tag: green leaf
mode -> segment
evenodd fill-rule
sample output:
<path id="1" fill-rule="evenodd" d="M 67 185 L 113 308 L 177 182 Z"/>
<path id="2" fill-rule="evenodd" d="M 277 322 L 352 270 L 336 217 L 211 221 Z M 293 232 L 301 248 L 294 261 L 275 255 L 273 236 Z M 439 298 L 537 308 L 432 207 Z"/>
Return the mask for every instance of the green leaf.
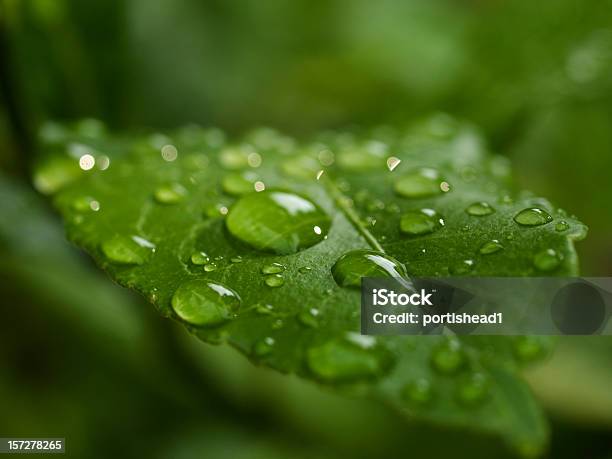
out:
<path id="1" fill-rule="evenodd" d="M 585 237 L 586 227 L 545 200 L 511 190 L 507 160 L 488 154 L 476 130 L 439 114 L 401 133 L 385 127 L 361 134 L 328 132 L 302 145 L 269 129 L 257 129 L 237 144 L 226 144 L 221 132 L 190 127 L 172 133 L 110 138 L 102 129 L 92 134 L 65 128 L 54 136 L 50 151 L 72 150 L 72 163 L 85 153 L 96 157 L 96 166 L 60 182 L 55 202 L 65 219 L 69 238 L 86 250 L 116 281 L 145 295 L 163 315 L 181 321 L 193 334 L 210 343 L 228 342 L 256 363 L 311 379 L 348 394 L 373 396 L 414 418 L 499 434 L 525 455 L 538 455 L 547 443 L 547 426 L 542 413 L 515 372 L 520 363 L 546 354 L 548 341 L 533 338 L 428 336 L 371 338 L 359 335 L 359 290 L 351 288 L 355 278 L 379 270 L 381 257 L 411 276 L 479 275 L 485 276 L 572 275 L 578 271 L 573 241 Z M 45 173 L 57 174 L 61 155 L 49 156 L 36 173 L 37 183 L 58 183 L 45 178 Z"/>

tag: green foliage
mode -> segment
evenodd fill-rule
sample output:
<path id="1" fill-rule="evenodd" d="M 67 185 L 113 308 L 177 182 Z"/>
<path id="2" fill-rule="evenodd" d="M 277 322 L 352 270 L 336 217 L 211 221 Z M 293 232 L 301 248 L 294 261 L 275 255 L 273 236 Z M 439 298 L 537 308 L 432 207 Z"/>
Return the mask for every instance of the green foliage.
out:
<path id="1" fill-rule="evenodd" d="M 116 281 L 145 295 L 163 316 L 174 318 L 203 340 L 212 343 L 228 342 L 256 363 L 311 379 L 348 394 L 373 396 L 414 418 L 489 432 L 502 436 L 525 456 L 539 454 L 547 443 L 547 427 L 541 412 L 516 372 L 521 363 L 545 355 L 549 342 L 532 338 L 451 337 L 447 336 L 370 338 L 359 335 L 359 292 L 351 287 L 353 277 L 372 272 L 372 264 L 364 266 L 363 255 L 374 253 L 388 259 L 412 276 L 476 275 L 491 276 L 568 275 L 578 272 L 573 241 L 585 237 L 586 227 L 541 198 L 511 191 L 508 162 L 487 152 L 477 131 L 439 114 L 401 133 L 384 127 L 364 133 L 324 133 L 302 145 L 267 128 L 251 132 L 239 143 L 227 145 L 221 131 L 188 127 L 169 134 L 109 136 L 101 126 L 85 121 L 71 128 L 47 125 L 41 137 L 48 153 L 34 175 L 39 190 L 56 194 L 54 201 L 64 218 L 70 239 L 86 250 Z M 344 256 L 344 266 L 333 266 Z"/>

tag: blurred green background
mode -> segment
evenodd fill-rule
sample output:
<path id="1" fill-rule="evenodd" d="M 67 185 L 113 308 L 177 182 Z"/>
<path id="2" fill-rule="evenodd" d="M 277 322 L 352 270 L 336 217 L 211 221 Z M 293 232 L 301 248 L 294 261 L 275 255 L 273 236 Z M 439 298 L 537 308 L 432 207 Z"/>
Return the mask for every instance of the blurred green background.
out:
<path id="1" fill-rule="evenodd" d="M 281 457 L 464 456 L 473 458 L 509 455 L 495 438 L 407 423 L 377 405 L 339 398 L 303 382 L 255 368 L 229 350 L 204 346 L 168 321 L 163 321 L 144 302 L 112 284 L 83 256 L 65 242 L 59 220 L 32 188 L 29 177 L 36 150 L 36 131 L 44 120 L 96 117 L 115 130 L 139 127 L 167 128 L 189 123 L 218 126 L 236 136 L 252 126 L 269 125 L 302 138 L 318 129 L 385 124 L 400 126 L 431 112 L 444 112 L 479 125 L 494 151 L 511 157 L 519 186 L 549 198 L 590 226 L 589 238 L 577 245 L 584 275 L 612 276 L 612 1 L 608 0 L 397 0 L 260 1 L 216 0 L 0 0 L 0 298 L 0 436 L 66 436 L 73 457 L 189 457 L 268 458 Z M 565 338 L 550 361 L 526 374 L 553 421 L 550 457 L 612 458 L 612 341 L 604 338 Z"/>

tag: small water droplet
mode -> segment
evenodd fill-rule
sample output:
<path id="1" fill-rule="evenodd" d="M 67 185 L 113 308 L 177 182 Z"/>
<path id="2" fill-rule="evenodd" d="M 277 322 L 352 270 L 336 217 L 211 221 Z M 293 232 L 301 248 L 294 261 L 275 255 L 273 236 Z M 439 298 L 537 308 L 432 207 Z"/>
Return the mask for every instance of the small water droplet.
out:
<path id="1" fill-rule="evenodd" d="M 240 256 L 235 256 L 230 259 L 230 261 L 233 263 L 241 263 L 243 262 L 243 258 Z"/>
<path id="2" fill-rule="evenodd" d="M 261 268 L 261 272 L 264 274 L 277 274 L 282 272 L 286 269 L 285 266 L 280 263 L 275 262 L 270 264 L 266 265 Z"/>
<path id="3" fill-rule="evenodd" d="M 308 266 L 303 266 L 298 269 L 298 271 L 299 273 L 304 274 L 308 273 L 312 271 L 312 268 Z"/>
<path id="4" fill-rule="evenodd" d="M 537 269 L 541 271 L 551 271 L 557 268 L 560 264 L 562 260 L 562 256 L 558 252 L 553 249 L 548 249 L 538 252 L 534 257 L 534 264 Z"/>
<path id="5" fill-rule="evenodd" d="M 176 160 L 178 156 L 178 151 L 176 147 L 173 145 L 169 144 L 161 147 L 160 151 L 163 159 L 168 162 L 171 162 Z"/>
<path id="6" fill-rule="evenodd" d="M 204 265 L 204 271 L 207 272 L 212 272 L 216 270 L 217 270 L 218 266 L 215 262 L 211 262 L 213 263 L 208 263 Z"/>
<path id="7" fill-rule="evenodd" d="M 464 275 L 472 271 L 474 267 L 475 263 L 474 260 L 468 259 L 461 261 L 458 265 L 455 266 L 450 268 L 450 273 L 454 275 Z"/>
<path id="8" fill-rule="evenodd" d="M 88 196 L 82 196 L 84 197 L 79 197 L 73 200 L 72 207 L 75 211 L 80 212 L 97 211 L 100 207 L 99 202 L 93 198 Z"/>
<path id="9" fill-rule="evenodd" d="M 300 312 L 297 317 L 298 321 L 303 325 L 307 327 L 314 328 L 318 327 L 319 319 L 319 310 L 315 308 L 311 308 Z"/>
<path id="10" fill-rule="evenodd" d="M 499 240 L 495 239 L 493 239 L 493 240 L 485 242 L 480 248 L 479 252 L 484 255 L 487 255 L 495 253 L 504 249 L 503 245 L 501 244 Z"/>
<path id="11" fill-rule="evenodd" d="M 320 179 L 323 175 L 325 171 L 323 170 L 319 170 L 316 175 L 316 180 L 320 180 Z"/>
<path id="12" fill-rule="evenodd" d="M 420 198 L 432 196 L 441 193 L 440 184 L 441 182 L 439 173 L 435 169 L 425 168 L 403 176 L 395 182 L 394 187 L 395 192 L 401 196 L 407 198 Z"/>
<path id="13" fill-rule="evenodd" d="M 152 243 L 138 236 L 130 236 L 117 235 L 105 241 L 101 245 L 101 250 L 105 257 L 110 261 L 117 264 L 130 265 L 139 265 L 145 263 L 154 251 L 156 247 Z"/>
<path id="14" fill-rule="evenodd" d="M 369 345 L 365 346 L 355 341 L 347 339 L 335 339 L 307 350 L 307 366 L 316 378 L 322 381 L 334 383 L 346 383 L 377 378 L 388 372 L 392 365 L 391 356 L 381 348 L 375 345 Z"/>
<path id="15" fill-rule="evenodd" d="M 460 382 L 457 388 L 457 398 L 460 403 L 467 406 L 473 406 L 479 404 L 484 401 L 488 393 L 490 383 L 488 378 L 482 373 L 476 372 L 468 375 L 464 380 Z"/>
<path id="16" fill-rule="evenodd" d="M 443 226 L 444 222 L 443 218 L 433 209 L 421 209 L 414 211 L 410 211 L 403 214 L 400 220 L 400 230 L 405 234 L 412 236 L 418 236 L 431 233 Z"/>
<path id="17" fill-rule="evenodd" d="M 269 304 L 258 304 L 255 306 L 255 310 L 258 314 L 265 315 L 270 315 L 274 310 L 274 309 L 273 305 Z"/>
<path id="18" fill-rule="evenodd" d="M 445 181 L 442 181 L 440 184 L 440 188 L 442 192 L 446 193 L 450 191 L 451 189 L 451 187 L 449 183 Z"/>
<path id="19" fill-rule="evenodd" d="M 402 390 L 402 395 L 403 399 L 412 404 L 423 405 L 431 401 L 433 394 L 432 386 L 429 380 L 423 378 L 419 378 L 407 384 L 406 384 Z"/>
<path id="20" fill-rule="evenodd" d="M 448 339 L 434 350 L 431 358 L 431 362 L 434 368 L 441 373 L 450 374 L 456 373 L 461 368 L 465 362 L 465 357 L 459 341 L 456 339 Z"/>
<path id="21" fill-rule="evenodd" d="M 407 279 L 408 275 L 402 263 L 391 257 L 375 251 L 367 250 L 355 250 L 342 255 L 337 261 L 332 268 L 332 275 L 337 284 L 342 287 L 361 288 L 361 277 L 394 277 Z"/>
<path id="22" fill-rule="evenodd" d="M 207 216 L 212 218 L 225 216 L 228 212 L 228 207 L 225 205 L 221 203 L 216 203 L 218 204 L 214 204 L 207 207 L 205 212 Z"/>
<path id="23" fill-rule="evenodd" d="M 570 226 L 569 225 L 567 222 L 562 220 L 562 221 L 557 222 L 555 226 L 555 230 L 558 232 L 563 232 L 569 229 Z"/>
<path id="24" fill-rule="evenodd" d="M 262 357 L 270 354 L 274 348 L 275 342 L 274 338 L 270 337 L 265 337 L 263 340 L 257 341 L 253 347 L 253 354 L 257 357 Z"/>
<path id="25" fill-rule="evenodd" d="M 183 200 L 187 194 L 187 190 L 181 185 L 177 183 L 169 184 L 158 187 L 154 194 L 155 199 L 158 203 L 165 204 L 174 204 L 179 202 Z"/>
<path id="26" fill-rule="evenodd" d="M 272 329 L 274 330 L 278 330 L 284 327 L 284 322 L 281 318 L 277 319 L 272 323 Z"/>
<path id="27" fill-rule="evenodd" d="M 207 264 L 210 260 L 209 256 L 204 252 L 199 251 L 201 252 L 196 252 L 192 254 L 190 258 L 191 262 L 195 265 L 203 265 Z"/>
<path id="28" fill-rule="evenodd" d="M 538 226 L 546 224 L 552 221 L 553 219 L 549 213 L 542 209 L 537 207 L 524 209 L 514 216 L 514 221 L 517 223 L 524 226 Z"/>
<path id="29" fill-rule="evenodd" d="M 218 326 L 234 318 L 240 305 L 240 299 L 237 293 L 224 285 L 199 279 L 195 279 L 181 284 L 172 297 L 171 304 L 172 308 L 179 318 L 185 322 L 198 327 L 213 327 Z"/>
<path id="30" fill-rule="evenodd" d="M 486 216 L 491 214 L 495 212 L 495 209 L 491 205 L 486 202 L 477 202 L 468 206 L 465 211 L 470 215 L 475 216 Z"/>
<path id="31" fill-rule="evenodd" d="M 229 231 L 233 236 L 257 249 L 282 254 L 294 253 L 302 249 L 312 246 L 325 239 L 331 223 L 329 218 L 321 209 L 308 199 L 292 193 L 280 191 L 264 191 L 243 196 L 232 207 L 226 220 L 226 224 Z"/>
<path id="32" fill-rule="evenodd" d="M 535 360 L 541 357 L 544 353 L 544 348 L 541 343 L 539 338 L 534 336 L 521 336 L 516 338 L 514 344 L 514 353 L 518 359 L 526 362 Z"/>
<path id="33" fill-rule="evenodd" d="M 271 274 L 266 276 L 264 281 L 267 286 L 275 288 L 284 285 L 284 278 L 282 274 Z"/>

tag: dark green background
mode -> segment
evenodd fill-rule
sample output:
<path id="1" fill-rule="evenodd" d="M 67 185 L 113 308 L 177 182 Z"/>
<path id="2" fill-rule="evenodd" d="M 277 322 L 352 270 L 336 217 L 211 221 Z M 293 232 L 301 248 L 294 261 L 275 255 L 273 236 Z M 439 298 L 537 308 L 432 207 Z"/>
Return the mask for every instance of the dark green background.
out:
<path id="1" fill-rule="evenodd" d="M 29 174 L 36 150 L 35 131 L 43 120 L 97 117 L 114 129 L 172 127 L 192 122 L 222 127 L 234 136 L 255 125 L 270 125 L 300 137 L 321 129 L 388 123 L 400 127 L 416 117 L 442 111 L 480 125 L 493 150 L 511 157 L 518 183 L 574 213 L 591 228 L 588 239 L 577 244 L 584 276 L 607 276 L 612 268 L 612 1 L 526 0 L 334 1 L 56 0 L 0 0 L 0 149 L 2 221 L 0 225 L 0 435 L 66 436 L 67 450 L 80 457 L 134 456 L 137 451 L 151 457 L 269 457 L 442 455 L 485 457 L 501 453 L 497 439 L 406 424 L 377 406 L 340 399 L 311 386 L 249 366 L 229 351 L 202 346 L 123 290 L 116 288 L 64 241 L 60 223 L 31 188 Z M 612 419 L 612 345 L 608 339 L 564 339 L 553 360 L 528 375 L 554 421 L 551 457 L 610 458 Z"/>

